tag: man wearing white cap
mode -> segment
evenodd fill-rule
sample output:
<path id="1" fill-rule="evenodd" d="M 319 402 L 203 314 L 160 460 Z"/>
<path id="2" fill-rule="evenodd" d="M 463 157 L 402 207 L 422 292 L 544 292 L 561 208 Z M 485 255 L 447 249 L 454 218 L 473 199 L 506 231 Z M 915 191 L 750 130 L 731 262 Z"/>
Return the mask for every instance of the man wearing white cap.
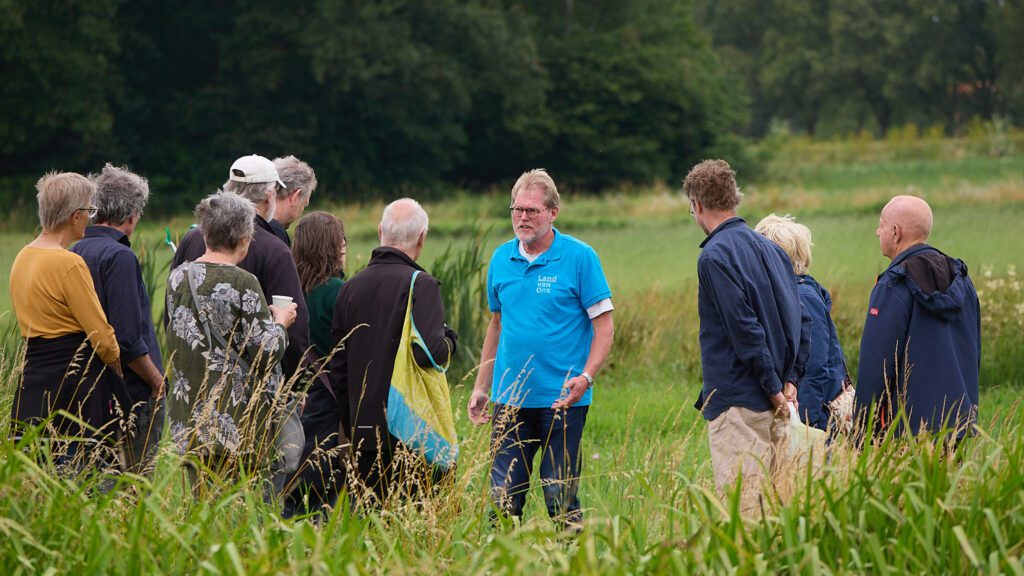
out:
<path id="1" fill-rule="evenodd" d="M 308 313 L 295 264 L 288 246 L 273 233 L 269 224 L 274 215 L 278 191 L 285 188 L 273 162 L 256 154 L 238 158 L 231 167 L 228 180 L 223 187 L 223 191 L 237 194 L 253 202 L 256 208 L 254 223 L 254 235 L 247 254 L 238 266 L 256 277 L 268 301 L 275 295 L 290 296 L 297 305 L 297 316 L 295 322 L 288 330 L 288 344 L 282 365 L 286 377 L 291 377 L 301 366 L 304 353 L 309 346 Z M 193 229 L 182 238 L 171 265 L 172 270 L 186 261 L 192 261 L 204 254 L 206 248 L 202 233 L 199 229 Z"/>

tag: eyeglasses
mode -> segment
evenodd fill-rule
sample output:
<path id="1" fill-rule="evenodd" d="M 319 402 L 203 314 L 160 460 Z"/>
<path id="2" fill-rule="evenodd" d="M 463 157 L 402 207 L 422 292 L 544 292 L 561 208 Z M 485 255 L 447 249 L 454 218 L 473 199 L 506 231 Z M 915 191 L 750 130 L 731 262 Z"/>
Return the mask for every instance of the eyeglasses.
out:
<path id="1" fill-rule="evenodd" d="M 84 208 L 79 208 L 75 211 L 87 211 L 88 215 L 91 217 L 95 216 L 98 211 L 98 207 L 82 207 Z"/>
<path id="2" fill-rule="evenodd" d="M 531 219 L 537 216 L 546 209 L 515 207 L 510 207 L 511 214 L 515 217 L 521 217 L 524 215 Z"/>

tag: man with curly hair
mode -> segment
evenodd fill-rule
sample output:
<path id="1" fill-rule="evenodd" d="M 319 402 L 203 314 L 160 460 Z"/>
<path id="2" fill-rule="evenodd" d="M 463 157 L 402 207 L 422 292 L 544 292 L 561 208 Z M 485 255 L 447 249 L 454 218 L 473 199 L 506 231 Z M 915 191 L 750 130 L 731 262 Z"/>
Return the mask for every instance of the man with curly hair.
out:
<path id="1" fill-rule="evenodd" d="M 796 389 L 790 382 L 797 381 L 803 314 L 789 256 L 776 244 L 750 229 L 735 211 L 743 196 L 736 183 L 734 170 L 724 160 L 704 160 L 688 173 L 683 188 L 690 202 L 692 215 L 707 237 L 701 244 L 702 251 L 697 261 L 699 285 L 698 300 L 703 386 L 696 406 L 709 423 L 710 450 L 716 486 L 721 494 L 741 477 L 740 513 L 749 516 L 759 511 L 764 469 L 775 473 L 781 463 L 780 447 L 785 442 L 789 415 L 787 401 L 796 399 Z"/>

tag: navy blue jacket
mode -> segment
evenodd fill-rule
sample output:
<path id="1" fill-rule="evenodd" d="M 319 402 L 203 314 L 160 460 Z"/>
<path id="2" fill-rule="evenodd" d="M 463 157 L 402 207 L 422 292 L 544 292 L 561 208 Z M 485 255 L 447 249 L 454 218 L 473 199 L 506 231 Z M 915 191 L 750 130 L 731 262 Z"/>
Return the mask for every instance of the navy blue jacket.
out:
<path id="1" fill-rule="evenodd" d="M 109 226 L 88 226 L 84 237 L 70 249 L 83 258 L 90 271 L 100 303 L 110 324 L 114 328 L 120 351 L 125 382 L 132 404 L 148 399 L 152 394 L 150 386 L 127 366 L 127 362 L 147 354 L 158 369 L 163 372 L 162 360 L 153 325 L 150 299 L 142 277 L 141 266 L 125 234 Z"/>
<path id="2" fill-rule="evenodd" d="M 809 275 L 797 276 L 801 302 L 811 318 L 809 345 L 809 354 L 804 375 L 798 382 L 798 392 L 799 412 L 802 421 L 810 426 L 823 430 L 827 429 L 829 414 L 825 404 L 835 398 L 842 390 L 842 383 L 846 375 L 845 361 L 835 326 L 831 317 L 832 300 L 828 291 Z"/>
<path id="3" fill-rule="evenodd" d="M 702 411 L 705 419 L 712 420 L 731 407 L 737 406 L 756 411 L 772 410 L 770 396 L 782 391 L 784 381 L 803 371 L 798 362 L 803 314 L 790 259 L 779 246 L 748 228 L 741 218 L 731 218 L 716 228 L 701 244 L 702 250 L 697 262 L 699 285 L 698 304 L 703 385 L 696 407 Z"/>
<path id="4" fill-rule="evenodd" d="M 274 295 L 290 296 L 297 305 L 297 318 L 288 331 L 288 343 L 281 365 L 286 377 L 291 377 L 303 364 L 309 344 L 309 317 L 297 270 L 290 249 L 273 232 L 269 223 L 257 214 L 254 219 L 254 235 L 247 254 L 237 266 L 254 275 L 257 279 L 267 301 Z M 186 261 L 193 261 L 203 255 L 207 248 L 200 228 L 193 228 L 181 239 L 171 265 L 171 271 Z"/>
<path id="5" fill-rule="evenodd" d="M 880 401 L 876 410 L 881 427 L 890 424 L 895 412 L 892 398 L 904 399 L 911 433 L 958 427 L 958 436 L 963 436 L 976 420 L 979 394 L 979 376 L 981 351 L 980 306 L 976 291 L 963 261 L 949 257 L 929 245 L 919 245 L 902 252 L 879 277 L 871 294 L 861 344 L 856 401 L 857 411 L 866 411 L 872 402 Z M 897 431 L 903 432 L 902 422 Z"/>

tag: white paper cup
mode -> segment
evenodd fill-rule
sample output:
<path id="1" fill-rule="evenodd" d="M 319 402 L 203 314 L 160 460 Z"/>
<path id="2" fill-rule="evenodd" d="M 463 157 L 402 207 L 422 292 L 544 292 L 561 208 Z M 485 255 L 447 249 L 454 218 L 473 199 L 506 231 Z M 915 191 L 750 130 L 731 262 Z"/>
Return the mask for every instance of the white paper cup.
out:
<path id="1" fill-rule="evenodd" d="M 272 304 L 276 307 L 280 308 L 284 308 L 288 306 L 293 303 L 293 298 L 289 296 L 281 295 L 272 295 Z"/>

